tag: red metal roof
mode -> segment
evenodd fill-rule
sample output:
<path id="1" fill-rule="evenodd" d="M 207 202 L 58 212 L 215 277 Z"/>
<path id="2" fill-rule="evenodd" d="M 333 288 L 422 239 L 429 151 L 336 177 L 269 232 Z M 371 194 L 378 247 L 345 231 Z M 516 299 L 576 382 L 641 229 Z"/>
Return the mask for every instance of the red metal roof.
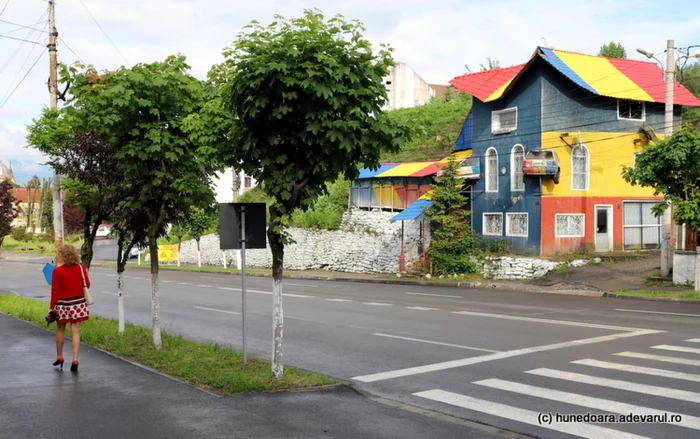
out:
<path id="1" fill-rule="evenodd" d="M 448 82 L 458 89 L 471 94 L 482 101 L 486 101 L 493 93 L 512 79 L 521 71 L 526 64 L 519 65 L 506 68 L 496 69 L 459 76 Z"/>

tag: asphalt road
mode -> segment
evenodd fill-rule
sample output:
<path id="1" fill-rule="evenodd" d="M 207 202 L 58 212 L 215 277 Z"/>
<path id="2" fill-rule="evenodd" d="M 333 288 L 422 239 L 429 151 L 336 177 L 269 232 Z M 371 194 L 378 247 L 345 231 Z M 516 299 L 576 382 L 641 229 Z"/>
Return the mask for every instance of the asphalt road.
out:
<path id="1" fill-rule="evenodd" d="M 700 306 L 692 304 L 638 301 L 492 290 L 421 287 L 301 280 L 284 281 L 284 362 L 350 380 L 361 389 L 406 404 L 542 438 L 697 438 L 700 434 L 700 416 L 693 416 L 700 408 Z M 207 341 L 241 347 L 241 297 L 239 276 L 176 272 L 160 272 L 161 320 L 164 330 Z M 271 279 L 248 277 L 248 345 L 250 354 L 269 359 L 271 347 Z M 37 264 L 4 261 L 0 265 L 0 288 L 17 294 L 48 299 L 48 290 Z M 150 327 L 150 275 L 146 270 L 130 269 L 126 279 L 126 317 L 133 323 Z M 116 277 L 112 269 L 94 267 L 91 271 L 95 300 L 94 313 L 116 318 Z M 598 423 L 566 422 L 556 414 L 586 414 L 681 415 L 681 422 L 649 423 Z"/>

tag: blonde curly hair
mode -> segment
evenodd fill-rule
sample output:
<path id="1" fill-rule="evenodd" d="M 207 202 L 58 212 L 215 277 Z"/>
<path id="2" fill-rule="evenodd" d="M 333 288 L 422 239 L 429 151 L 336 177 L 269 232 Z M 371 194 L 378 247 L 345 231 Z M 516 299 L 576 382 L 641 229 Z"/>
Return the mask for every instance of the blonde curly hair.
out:
<path id="1" fill-rule="evenodd" d="M 57 251 L 57 262 L 67 266 L 75 265 L 80 263 L 80 257 L 75 247 L 71 245 L 66 244 L 59 247 Z"/>

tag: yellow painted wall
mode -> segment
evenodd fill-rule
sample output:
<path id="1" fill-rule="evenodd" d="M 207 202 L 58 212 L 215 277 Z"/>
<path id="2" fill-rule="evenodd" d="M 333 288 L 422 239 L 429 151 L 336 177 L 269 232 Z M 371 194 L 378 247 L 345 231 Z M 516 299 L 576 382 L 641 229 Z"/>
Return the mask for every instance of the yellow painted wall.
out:
<path id="1" fill-rule="evenodd" d="M 635 144 L 634 139 L 646 139 L 641 133 L 580 132 L 581 141 L 589 150 L 589 169 L 590 177 L 588 190 L 572 190 L 571 157 L 572 148 L 560 139 L 561 132 L 544 132 L 542 136 L 541 149 L 550 149 L 556 152 L 560 161 L 561 175 L 559 184 L 554 184 L 553 180 L 547 177 L 542 179 L 542 189 L 543 195 L 562 197 L 589 197 L 593 196 L 638 197 L 654 197 L 654 189 L 630 185 L 622 178 L 622 166 L 633 166 L 634 160 L 634 154 L 642 151 L 646 143 Z M 563 138 L 570 144 L 575 145 L 579 140 L 579 132 L 569 132 L 568 136 Z"/>

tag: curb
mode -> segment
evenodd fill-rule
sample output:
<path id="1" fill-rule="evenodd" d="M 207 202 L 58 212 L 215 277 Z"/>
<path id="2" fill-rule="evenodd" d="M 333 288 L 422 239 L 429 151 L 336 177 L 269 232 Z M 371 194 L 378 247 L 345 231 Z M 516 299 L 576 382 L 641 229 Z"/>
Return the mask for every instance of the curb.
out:
<path id="1" fill-rule="evenodd" d="M 602 297 L 632 300 L 652 301 L 663 302 L 693 303 L 700 304 L 700 299 L 692 299 L 672 298 L 656 297 L 638 296 L 622 295 L 608 292 L 604 292 Z"/>

